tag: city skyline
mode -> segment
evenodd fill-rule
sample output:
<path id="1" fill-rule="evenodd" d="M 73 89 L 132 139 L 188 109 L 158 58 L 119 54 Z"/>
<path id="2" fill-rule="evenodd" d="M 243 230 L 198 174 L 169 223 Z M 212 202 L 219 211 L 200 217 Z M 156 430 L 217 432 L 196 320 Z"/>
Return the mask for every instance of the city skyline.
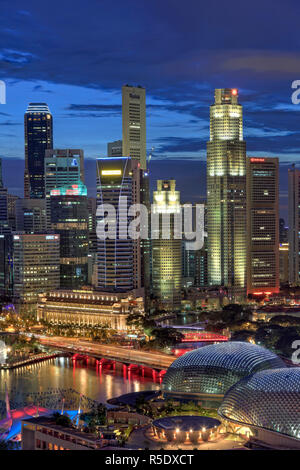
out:
<path id="1" fill-rule="evenodd" d="M 229 86 L 239 88 L 245 112 L 245 136 L 250 154 L 257 157 L 262 151 L 266 156 L 277 157 L 286 164 L 297 159 L 300 139 L 297 123 L 297 113 L 300 107 L 291 103 L 292 82 L 297 79 L 300 69 L 296 51 L 298 44 L 296 21 L 299 5 L 293 0 L 283 8 L 275 7 L 277 14 L 269 15 L 274 8 L 272 1 L 243 5 L 233 0 L 230 9 L 233 15 L 224 23 L 225 6 L 214 7 L 214 2 L 201 7 L 201 15 L 193 15 L 200 7 L 192 0 L 190 10 L 180 6 L 173 8 L 169 0 L 163 6 L 154 1 L 146 12 L 135 0 L 128 9 L 119 1 L 101 11 L 101 5 L 80 6 L 77 16 L 68 10 L 68 24 L 63 24 L 54 12 L 45 12 L 45 7 L 33 0 L 27 2 L 26 7 L 18 0 L 12 5 L 2 5 L 3 14 L 0 20 L 0 42 L 6 46 L 0 49 L 1 77 L 7 84 L 7 104 L 0 107 L 0 124 L 4 132 L 0 135 L 1 155 L 11 158 L 23 156 L 22 115 L 29 101 L 46 101 L 56 119 L 56 144 L 61 148 L 84 148 L 88 159 L 105 155 L 107 142 L 122 138 L 121 107 L 121 86 L 127 83 L 147 88 L 148 115 L 147 150 L 155 146 L 154 158 L 167 159 L 205 159 L 205 144 L 208 133 L 208 108 L 211 103 L 211 89 Z M 74 41 L 69 39 L 80 20 L 81 36 Z M 129 19 L 134 27 L 124 36 L 123 27 Z M 133 39 L 145 33 L 146 38 L 138 43 Z M 36 36 L 47 34 L 47 41 L 38 41 Z M 257 21 L 255 5 L 259 9 L 260 17 Z M 118 8 L 120 15 L 115 17 L 113 8 Z M 208 18 L 212 23 L 209 30 L 205 23 Z M 164 32 L 167 41 L 159 40 Z M 232 28 L 229 35 L 226 30 L 231 23 Z M 256 24 L 255 39 L 252 24 Z M 115 23 L 111 30 L 111 17 Z"/>

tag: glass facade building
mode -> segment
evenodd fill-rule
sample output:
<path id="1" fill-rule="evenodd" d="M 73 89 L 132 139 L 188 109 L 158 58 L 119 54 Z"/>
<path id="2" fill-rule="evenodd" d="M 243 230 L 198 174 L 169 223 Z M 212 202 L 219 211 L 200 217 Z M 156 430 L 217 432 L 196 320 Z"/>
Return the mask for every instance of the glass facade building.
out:
<path id="1" fill-rule="evenodd" d="M 66 289 L 75 289 L 87 284 L 88 276 L 88 244 L 89 240 L 88 231 L 88 206 L 85 186 L 81 183 L 67 188 L 63 188 L 52 190 L 50 199 L 51 215 L 51 226 L 54 231 L 60 235 L 60 287 Z"/>
<path id="2" fill-rule="evenodd" d="M 262 347 L 244 342 L 227 342 L 207 346 L 189 352 L 178 358 L 169 368 L 163 379 L 163 392 L 166 397 L 174 398 L 184 400 L 197 400 L 201 401 L 202 405 L 213 407 L 219 405 L 224 395 L 230 387 L 244 377 L 261 370 L 268 369 L 281 368 L 285 367 L 283 361 L 274 353 Z"/>
<path id="3" fill-rule="evenodd" d="M 24 116 L 25 140 L 25 161 L 24 184 L 24 198 L 45 198 L 45 193 L 44 165 L 45 155 L 45 150 L 53 148 L 53 131 L 52 116 L 46 103 L 30 103 Z"/>

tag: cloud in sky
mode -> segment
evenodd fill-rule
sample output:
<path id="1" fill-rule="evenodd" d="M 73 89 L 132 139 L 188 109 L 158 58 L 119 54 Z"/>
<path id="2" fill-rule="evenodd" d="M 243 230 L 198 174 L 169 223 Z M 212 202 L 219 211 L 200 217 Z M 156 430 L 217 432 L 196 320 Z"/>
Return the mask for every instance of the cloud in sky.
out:
<path id="1" fill-rule="evenodd" d="M 197 0 L 153 0 L 149 2 L 115 0 L 114 2 L 64 2 L 52 0 L 51 6 L 37 0 L 15 1 L 2 0 L 1 5 L 0 30 L 0 78 L 7 83 L 7 105 L 0 105 L 0 153 L 10 158 L 24 158 L 23 114 L 29 101 L 47 101 L 54 117 L 54 142 L 57 147 L 84 148 L 87 159 L 105 155 L 107 142 L 121 138 L 121 86 L 126 83 L 144 85 L 147 90 L 147 148 L 155 147 L 154 155 L 157 160 L 196 161 L 205 159 L 206 142 L 209 137 L 209 106 L 213 101 L 213 89 L 220 87 L 237 87 L 240 91 L 240 101 L 244 109 L 244 129 L 249 155 L 278 155 L 283 161 L 299 161 L 300 136 L 299 123 L 300 106 L 291 105 L 291 82 L 300 78 L 300 43 L 298 19 L 300 12 L 300 3 L 296 0 L 271 0 L 244 2 L 237 0 L 201 2 Z M 13 135 L 6 131 L 13 128 Z"/>

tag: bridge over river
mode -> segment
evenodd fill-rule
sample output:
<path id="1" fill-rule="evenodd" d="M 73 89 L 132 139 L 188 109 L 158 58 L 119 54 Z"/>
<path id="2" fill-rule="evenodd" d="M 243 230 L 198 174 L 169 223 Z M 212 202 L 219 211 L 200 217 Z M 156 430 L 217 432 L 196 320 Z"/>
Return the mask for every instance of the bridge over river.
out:
<path id="1" fill-rule="evenodd" d="M 101 344 L 89 341 L 86 341 L 74 338 L 48 337 L 39 337 L 39 341 L 46 346 L 47 346 L 74 354 L 88 356 L 97 359 L 105 359 L 122 363 L 126 365 L 135 365 L 147 367 L 158 370 L 166 370 L 176 358 L 176 356 L 162 353 L 150 352 L 130 349 L 120 346 L 105 344 Z"/>

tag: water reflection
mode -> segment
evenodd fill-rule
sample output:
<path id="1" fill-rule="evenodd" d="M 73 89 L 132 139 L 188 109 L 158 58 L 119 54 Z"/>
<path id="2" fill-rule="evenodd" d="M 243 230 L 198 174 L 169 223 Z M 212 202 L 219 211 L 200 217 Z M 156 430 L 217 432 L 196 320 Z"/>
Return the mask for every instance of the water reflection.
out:
<path id="1" fill-rule="evenodd" d="M 50 388 L 60 388 L 65 389 L 72 388 L 92 399 L 105 403 L 110 398 L 126 393 L 137 391 L 159 389 L 160 387 L 160 381 L 158 376 L 154 384 L 150 370 L 146 372 L 144 378 L 139 370 L 133 370 L 128 373 L 121 364 L 116 364 L 115 370 L 112 364 L 105 364 L 100 367 L 92 359 L 87 362 L 76 362 L 69 358 L 57 358 L 41 363 L 35 364 L 12 370 L 4 370 L 0 371 L 0 399 L 4 400 L 5 384 L 6 381 L 11 400 L 17 401 L 22 400 L 22 396 L 34 392 L 43 392 Z"/>

